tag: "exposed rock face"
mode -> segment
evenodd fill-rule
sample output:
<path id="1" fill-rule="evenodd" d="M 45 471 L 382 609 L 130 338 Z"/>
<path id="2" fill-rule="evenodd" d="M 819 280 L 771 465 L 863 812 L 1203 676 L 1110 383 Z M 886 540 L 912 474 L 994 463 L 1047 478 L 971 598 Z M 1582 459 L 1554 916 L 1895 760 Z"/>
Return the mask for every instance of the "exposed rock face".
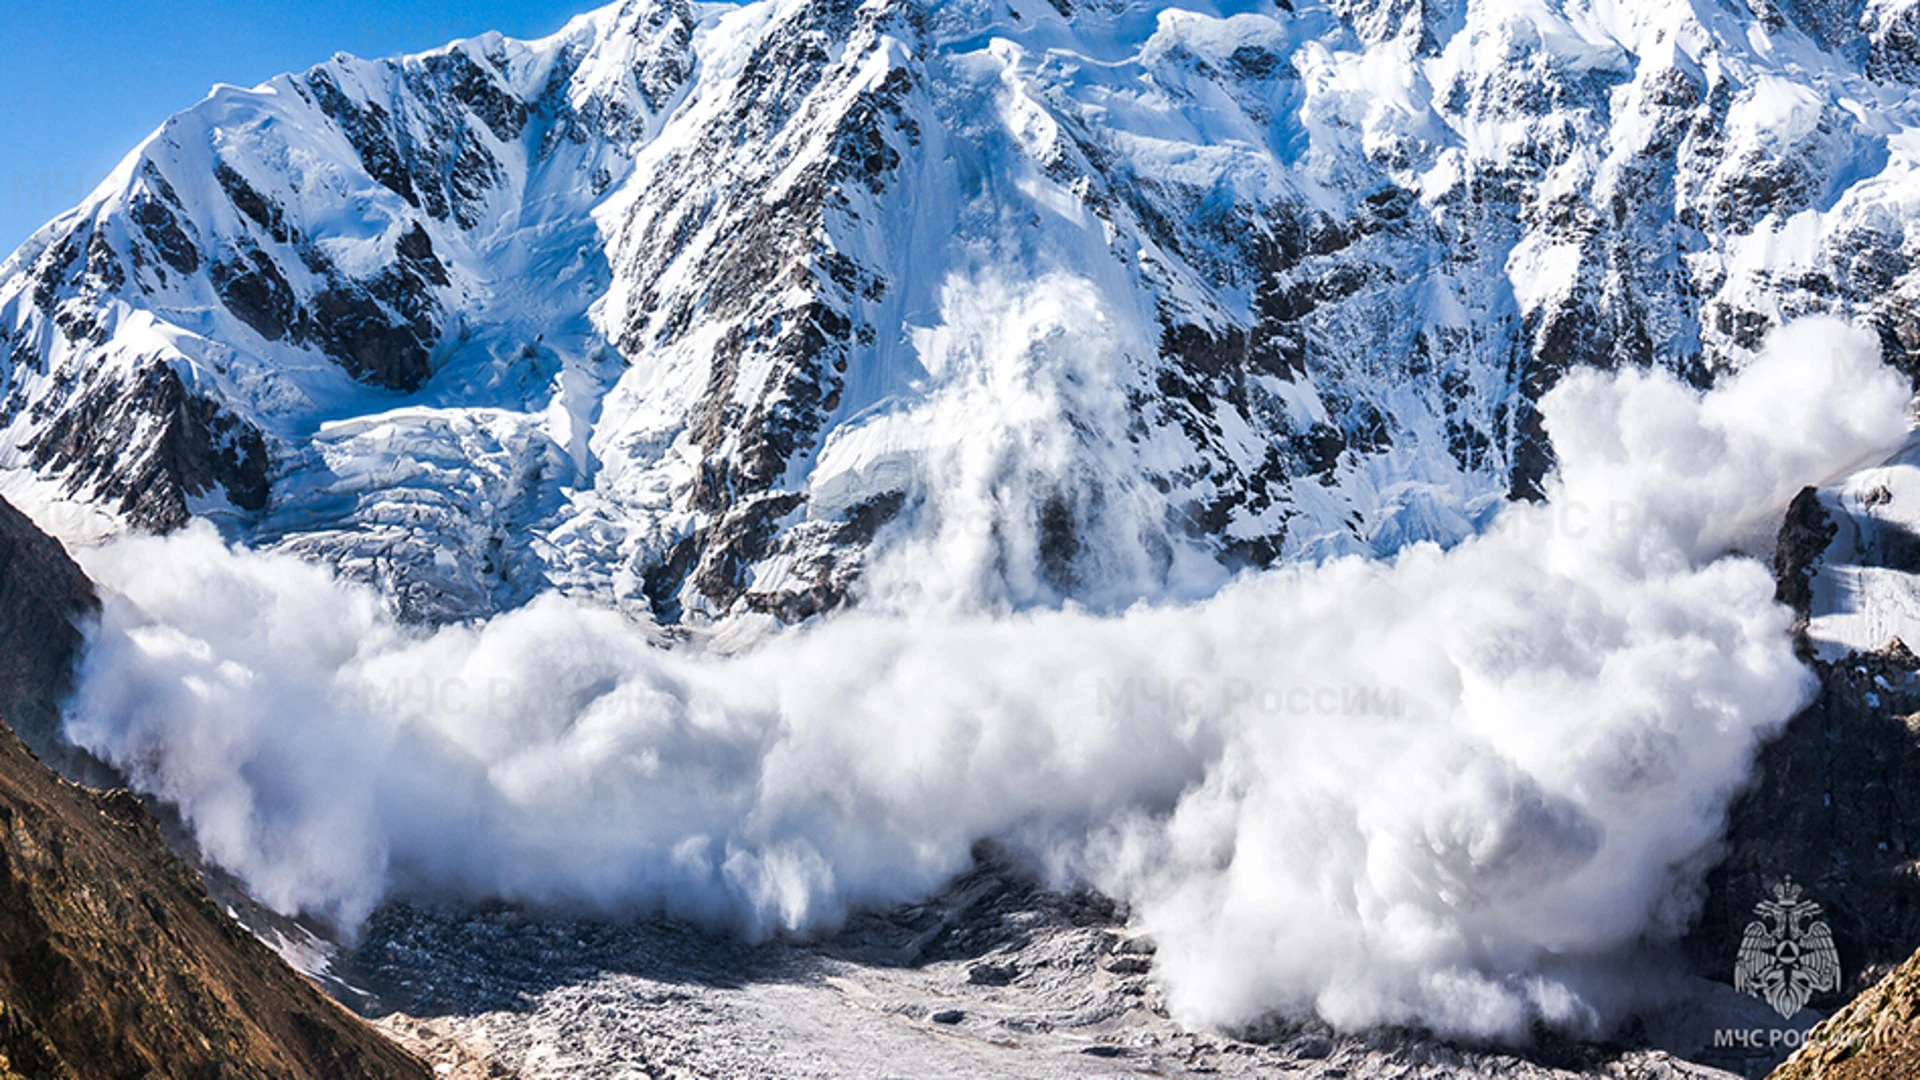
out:
<path id="1" fill-rule="evenodd" d="M 1823 682 L 1817 699 L 1760 753 L 1754 785 L 1732 806 L 1723 862 L 1708 875 L 1705 908 L 1686 945 L 1697 974 L 1723 982 L 1732 980 L 1744 928 L 1755 918 L 1754 909 L 1780 881 L 1793 880 L 1819 905 L 1840 949 L 1842 980 L 1839 990 L 1815 994 L 1810 1007 L 1830 1014 L 1920 947 L 1920 680 L 1914 676 L 1920 662 L 1900 644 L 1875 653 L 1857 653 L 1835 662 L 1815 661 Z"/>
<path id="2" fill-rule="evenodd" d="M 1911 599 L 1920 589 L 1920 459 L 1912 447 L 1894 459 L 1821 489 L 1806 489 L 1794 500 L 1780 531 L 1774 557 L 1779 599 L 1799 614 L 1799 648 L 1820 678 L 1817 696 L 1760 755 L 1751 787 L 1732 804 L 1722 862 L 1708 875 L 1704 912 L 1685 946 L 1697 975 L 1730 982 L 1743 931 L 1775 884 L 1790 879 L 1818 903 L 1839 947 L 1843 981 L 1837 991 L 1817 994 L 1809 1004 L 1824 1014 L 1840 1007 L 1920 950 L 1920 661 L 1905 642 L 1920 629 Z"/>
<path id="3" fill-rule="evenodd" d="M 0 1075 L 42 1079 L 133 1076 L 195 1080 L 210 1076 L 338 1080 L 345 1077 L 426 1080 L 428 1071 L 324 996 L 212 903 L 195 874 L 169 852 L 155 823 L 137 798 L 126 792 L 96 793 L 60 780 L 8 730 L 0 729 Z"/>
<path id="4" fill-rule="evenodd" d="M 1718 946 L 1704 974 L 1731 975 L 1735 949 L 1755 903 L 1767 897 L 1773 884 L 1790 877 L 1820 903 L 1840 945 L 1845 982 L 1839 991 L 1812 1003 L 1825 1012 L 1852 997 L 1920 947 L 1920 760 L 1920 662 L 1901 644 L 1819 665 L 1823 683 L 1818 699 L 1761 753 L 1756 784 L 1733 807 L 1725 861 L 1709 876 L 1710 899 L 1696 938 Z"/>

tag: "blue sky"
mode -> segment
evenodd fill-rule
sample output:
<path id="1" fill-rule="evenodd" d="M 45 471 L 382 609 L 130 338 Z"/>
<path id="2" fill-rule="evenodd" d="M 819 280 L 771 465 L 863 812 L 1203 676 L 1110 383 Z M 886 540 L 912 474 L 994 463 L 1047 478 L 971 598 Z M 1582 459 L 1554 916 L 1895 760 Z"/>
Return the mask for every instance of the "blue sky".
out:
<path id="1" fill-rule="evenodd" d="M 417 51 L 495 28 L 516 37 L 537 37 L 558 29 L 572 15 L 601 5 L 599 0 L 212 0 L 11 0 L 5 16 L 7 31 L 0 55 L 0 259 L 42 224 L 84 197 L 129 150 L 171 114 L 198 101 L 216 81 L 250 86 L 283 71 L 303 69 L 342 51 L 370 57 Z"/>

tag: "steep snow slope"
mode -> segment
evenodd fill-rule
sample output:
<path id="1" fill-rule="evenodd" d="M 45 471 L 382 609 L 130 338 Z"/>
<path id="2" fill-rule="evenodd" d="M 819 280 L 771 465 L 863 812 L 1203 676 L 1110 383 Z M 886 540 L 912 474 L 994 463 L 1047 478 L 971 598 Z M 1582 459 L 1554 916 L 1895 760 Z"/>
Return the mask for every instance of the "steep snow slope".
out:
<path id="1" fill-rule="evenodd" d="M 671 621 L 759 611 L 794 620 L 840 603 L 860 583 L 894 601 L 1024 606 L 1074 599 L 1097 608 L 1208 590 L 1237 566 L 1466 536 L 1509 494 L 1532 494 L 1549 461 L 1532 402 L 1571 365 L 1658 362 L 1700 382 L 1747 359 L 1769 326 L 1813 310 L 1866 318 L 1909 370 L 1920 344 L 1908 223 L 1920 207 L 1920 15 L 1911 3 L 1420 0 L 1152 5 L 1124 0 L 766 0 L 744 7 L 624 0 L 533 44 L 488 36 L 398 61 L 336 60 L 248 91 L 224 87 L 159 130 L 83 205 L 40 232 L 0 270 L 0 458 L 9 492 L 32 507 L 73 499 L 150 530 L 213 514 L 238 538 L 323 559 L 381 585 L 408 615 L 441 620 L 497 610 L 556 586 Z M 872 550 L 922 548 L 897 574 Z"/>

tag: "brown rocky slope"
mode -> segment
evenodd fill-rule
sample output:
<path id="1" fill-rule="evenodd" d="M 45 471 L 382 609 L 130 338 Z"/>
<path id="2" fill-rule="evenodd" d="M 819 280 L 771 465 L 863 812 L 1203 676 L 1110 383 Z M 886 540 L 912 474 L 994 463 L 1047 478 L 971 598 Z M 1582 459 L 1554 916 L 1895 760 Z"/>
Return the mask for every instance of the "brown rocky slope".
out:
<path id="1" fill-rule="evenodd" d="M 1920 954 L 1916 955 L 1819 1026 L 1810 1035 L 1805 1046 L 1770 1076 L 1769 1080 L 1909 1080 L 1920 1075 Z"/>
<path id="2" fill-rule="evenodd" d="M 12 732 L 0 726 L 0 1079 L 143 1077 L 158 1080 L 277 1078 L 426 1080 L 426 1069 L 318 991 L 215 905 L 192 870 L 169 851 L 152 816 L 126 791 L 101 793 L 62 781 L 31 754 Z"/>

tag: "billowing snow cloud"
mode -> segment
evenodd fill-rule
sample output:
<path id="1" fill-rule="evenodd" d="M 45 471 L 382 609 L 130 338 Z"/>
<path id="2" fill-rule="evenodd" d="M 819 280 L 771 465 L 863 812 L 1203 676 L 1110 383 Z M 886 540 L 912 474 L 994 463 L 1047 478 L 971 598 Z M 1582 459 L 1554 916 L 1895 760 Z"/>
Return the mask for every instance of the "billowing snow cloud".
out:
<path id="1" fill-rule="evenodd" d="M 1579 1029 L 1609 1020 L 1634 989 L 1615 975 L 1637 944 L 1683 931 L 1728 800 L 1746 776 L 1756 744 L 1783 725 L 1810 691 L 1764 565 L 1733 550 L 1759 550 L 1794 491 L 1891 451 L 1905 437 L 1906 382 L 1879 363 L 1873 337 L 1831 321 L 1783 330 L 1760 360 L 1704 397 L 1661 373 L 1574 373 L 1542 405 L 1562 465 L 1545 505 L 1509 507 L 1483 534 L 1447 551 L 1421 544 L 1384 563 L 1351 559 L 1243 576 L 1201 601 L 1140 604 L 1116 616 L 933 603 L 904 583 L 942 581 L 972 514 L 965 475 L 1008 473 L 986 459 L 959 462 L 941 534 L 898 540 L 872 577 L 889 585 L 862 607 L 735 651 L 659 645 L 648 626 L 553 596 L 480 625 L 427 630 L 395 624 L 376 595 L 290 558 L 229 549 L 208 529 L 116 543 L 83 556 L 108 593 L 69 733 L 184 811 L 208 853 L 278 908 L 317 911 L 352 925 L 393 888 L 650 906 L 759 931 L 828 927 L 850 907 L 924 895 L 965 865 L 973 840 L 995 836 L 1125 900 L 1158 938 L 1171 1002 L 1184 1020 L 1229 1025 L 1274 1010 L 1314 1009 L 1340 1025 L 1417 1021 L 1447 1032 L 1510 1036 L 1538 1018 Z"/>

